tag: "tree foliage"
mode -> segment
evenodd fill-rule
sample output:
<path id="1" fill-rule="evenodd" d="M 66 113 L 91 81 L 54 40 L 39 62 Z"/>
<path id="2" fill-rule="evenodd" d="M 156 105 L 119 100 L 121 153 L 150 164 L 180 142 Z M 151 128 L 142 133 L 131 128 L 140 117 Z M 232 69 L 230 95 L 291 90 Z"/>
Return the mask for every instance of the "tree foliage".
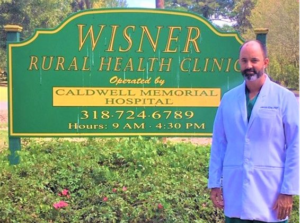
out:
<path id="1" fill-rule="evenodd" d="M 268 72 L 273 79 L 285 86 L 290 88 L 299 89 L 299 2 L 294 0 L 277 1 L 269 0 L 258 0 L 249 19 L 253 28 L 268 28 L 269 32 L 267 35 L 267 45 L 269 53 L 270 63 Z M 247 33 L 243 34 L 245 39 L 255 39 L 253 30 L 249 29 Z"/>
<path id="2" fill-rule="evenodd" d="M 268 41 L 269 54 L 271 61 L 269 68 L 269 73 L 275 80 L 288 87 L 299 89 L 298 73 L 299 69 L 299 2 L 294 0 L 277 1 L 271 0 L 165 0 L 165 8 L 193 12 L 201 15 L 211 21 L 216 19 L 220 20 L 224 19 L 232 21 L 234 25 L 231 27 L 227 25 L 217 28 L 223 31 L 238 31 L 246 40 L 255 38 L 253 28 L 264 27 L 269 28 Z M 23 26 L 22 38 L 26 39 L 33 34 L 35 28 L 52 28 L 56 26 L 71 13 L 81 10 L 93 8 L 122 7 L 127 7 L 126 0 L 26 0 L 0 0 L 0 39 L 0 69 L 6 67 L 5 56 L 5 52 L 6 38 L 3 26 L 7 24 L 14 24 Z"/>
<path id="3" fill-rule="evenodd" d="M 193 12 L 201 15 L 211 21 L 218 19 L 226 19 L 234 23 L 232 27 L 227 26 L 219 27 L 216 24 L 216 28 L 220 29 L 225 32 L 230 31 L 238 31 L 245 40 L 255 39 L 254 28 L 269 28 L 269 33 L 267 39 L 269 54 L 271 61 L 269 69 L 270 76 L 276 81 L 290 88 L 299 89 L 299 1 L 291 0 L 280 1 L 268 0 L 165 0 L 165 8 L 169 9 L 173 9 Z"/>
<path id="4" fill-rule="evenodd" d="M 75 12 L 81 10 L 95 8 L 103 8 L 120 7 L 126 7 L 127 5 L 127 4 L 126 0 L 72 0 L 71 3 L 72 11 Z"/>
<path id="5" fill-rule="evenodd" d="M 23 27 L 22 35 L 22 39 L 26 39 L 33 34 L 36 28 L 52 28 L 56 26 L 61 22 L 71 13 L 86 9 L 95 8 L 120 7 L 126 7 L 127 5 L 126 0 L 0 0 L 0 29 L 1 27 L 0 36 L 0 69 L 5 69 L 6 65 L 6 52 L 6 34 L 3 28 L 5 25 L 10 24 L 19 25 Z"/>
<path id="6" fill-rule="evenodd" d="M 236 0 L 233 9 L 232 7 L 232 11 L 229 15 L 230 19 L 233 21 L 235 21 L 235 25 L 234 26 L 235 30 L 242 34 L 243 34 L 253 27 L 250 21 L 249 22 L 249 18 L 257 2 L 257 0 Z"/>
<path id="7" fill-rule="evenodd" d="M 165 8 L 170 9 L 174 9 L 186 11 L 189 11 L 197 13 L 208 19 L 212 17 L 213 16 L 217 16 L 226 14 L 226 13 L 225 9 L 233 7 L 232 6 L 233 1 L 231 0 L 219 1 L 221 0 L 166 0 L 165 3 Z"/>
<path id="8" fill-rule="evenodd" d="M 33 34 L 34 29 L 38 27 L 43 28 L 53 27 L 57 25 L 67 14 L 71 12 L 69 5 L 68 0 L 61 1 L 53 0 L 2 0 L 0 3 L 0 28 L 1 26 L 0 39 L 2 40 L 0 43 L 0 69 L 6 67 L 5 55 L 6 45 L 6 34 L 3 29 L 4 25 L 11 24 L 15 25 L 19 25 L 23 27 L 22 37 L 27 38 Z"/>
<path id="9" fill-rule="evenodd" d="M 234 28 L 241 33 L 244 33 L 246 29 L 252 28 L 248 18 L 257 0 L 165 0 L 165 8 L 170 9 L 180 10 L 193 12 L 201 15 L 211 21 L 216 20 L 223 20 L 230 21 L 234 23 Z M 228 27 L 225 27 L 224 31 L 232 31 L 232 29 L 228 29 Z"/>

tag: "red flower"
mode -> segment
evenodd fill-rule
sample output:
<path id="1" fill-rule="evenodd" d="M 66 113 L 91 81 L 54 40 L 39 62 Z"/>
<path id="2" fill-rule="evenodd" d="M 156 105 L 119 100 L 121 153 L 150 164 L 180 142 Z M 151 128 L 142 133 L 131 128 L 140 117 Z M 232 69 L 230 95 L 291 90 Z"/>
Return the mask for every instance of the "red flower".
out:
<path id="1" fill-rule="evenodd" d="M 66 196 L 68 199 L 70 197 L 69 192 L 69 190 L 65 189 L 63 189 L 61 193 L 57 194 L 60 196 Z"/>
<path id="2" fill-rule="evenodd" d="M 116 187 L 115 189 L 114 187 L 112 190 L 113 193 L 116 193 L 117 191 Z"/>
<path id="3" fill-rule="evenodd" d="M 108 197 L 104 197 L 103 200 L 103 202 L 107 202 L 108 201 Z"/>
<path id="4" fill-rule="evenodd" d="M 160 202 L 157 207 L 159 208 L 157 209 L 163 209 L 163 206 Z"/>
<path id="5" fill-rule="evenodd" d="M 124 185 L 122 189 L 123 191 L 127 191 L 127 189 Z"/>
<path id="6" fill-rule="evenodd" d="M 64 196 L 67 196 L 69 191 L 66 189 L 65 188 L 62 192 L 63 197 Z"/>
<path id="7" fill-rule="evenodd" d="M 53 206 L 56 210 L 57 209 L 63 208 L 69 206 L 67 205 L 69 204 L 64 201 L 60 201 L 58 202 L 53 204 Z"/>

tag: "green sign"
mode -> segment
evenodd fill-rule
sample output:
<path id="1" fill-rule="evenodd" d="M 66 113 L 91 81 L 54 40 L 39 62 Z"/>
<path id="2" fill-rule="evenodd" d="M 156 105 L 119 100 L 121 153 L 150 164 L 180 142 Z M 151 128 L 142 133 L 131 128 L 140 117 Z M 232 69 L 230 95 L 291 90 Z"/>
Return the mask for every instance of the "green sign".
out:
<path id="1" fill-rule="evenodd" d="M 151 9 L 99 9 L 80 12 L 72 15 L 56 28 L 49 30 L 37 30 L 31 38 L 23 42 L 8 44 L 9 68 L 9 135 L 18 137 L 38 136 L 138 136 L 211 136 L 214 117 L 222 96 L 226 92 L 242 82 L 238 64 L 238 51 L 243 42 L 237 33 L 223 33 L 218 31 L 205 19 L 197 15 L 185 12 Z"/>

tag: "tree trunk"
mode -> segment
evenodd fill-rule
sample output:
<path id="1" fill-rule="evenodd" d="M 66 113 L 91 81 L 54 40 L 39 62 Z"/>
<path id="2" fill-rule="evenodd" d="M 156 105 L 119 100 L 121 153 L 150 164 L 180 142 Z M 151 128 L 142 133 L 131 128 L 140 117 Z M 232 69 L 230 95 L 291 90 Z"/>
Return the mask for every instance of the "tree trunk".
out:
<path id="1" fill-rule="evenodd" d="M 163 9 L 164 7 L 164 0 L 156 0 L 156 8 L 160 8 Z"/>

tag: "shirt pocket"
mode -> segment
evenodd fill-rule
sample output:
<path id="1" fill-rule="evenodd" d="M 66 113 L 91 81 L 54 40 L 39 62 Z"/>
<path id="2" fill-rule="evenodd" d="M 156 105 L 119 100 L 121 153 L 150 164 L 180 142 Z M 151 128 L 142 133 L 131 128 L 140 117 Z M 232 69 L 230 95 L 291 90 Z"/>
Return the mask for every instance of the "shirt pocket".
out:
<path id="1" fill-rule="evenodd" d="M 277 116 L 279 115 L 279 110 L 274 108 L 260 108 L 258 112 L 258 116 L 261 118 L 266 119 L 273 119 Z"/>

